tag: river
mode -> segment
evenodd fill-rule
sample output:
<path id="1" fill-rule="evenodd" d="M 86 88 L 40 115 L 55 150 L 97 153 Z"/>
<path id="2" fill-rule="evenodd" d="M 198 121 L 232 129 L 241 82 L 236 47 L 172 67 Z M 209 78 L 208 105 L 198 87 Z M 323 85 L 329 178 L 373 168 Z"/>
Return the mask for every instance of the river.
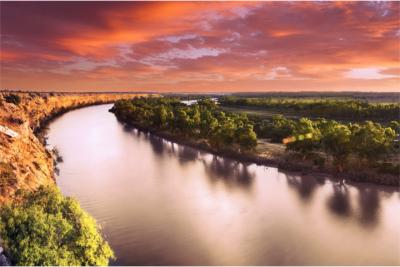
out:
<path id="1" fill-rule="evenodd" d="M 124 127 L 108 110 L 113 105 L 99 105 L 68 112 L 50 124 L 47 143 L 58 148 L 65 162 L 59 164 L 60 173 L 56 182 L 65 195 L 76 197 L 84 209 L 94 216 L 102 228 L 103 233 L 115 252 L 117 259 L 110 263 L 116 265 L 346 265 L 400 265 L 400 194 L 398 189 L 366 184 L 341 186 L 337 181 L 330 180 L 322 176 L 299 176 L 282 173 L 275 168 L 237 162 L 166 141 L 157 137 Z"/>

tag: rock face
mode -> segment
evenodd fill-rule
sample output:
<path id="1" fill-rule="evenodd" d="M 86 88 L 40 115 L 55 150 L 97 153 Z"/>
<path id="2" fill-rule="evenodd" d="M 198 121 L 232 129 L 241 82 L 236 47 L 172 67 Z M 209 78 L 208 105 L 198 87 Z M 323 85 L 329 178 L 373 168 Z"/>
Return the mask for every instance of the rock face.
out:
<path id="1" fill-rule="evenodd" d="M 47 185 L 54 184 L 54 165 L 52 155 L 39 140 L 35 133 L 42 127 L 45 122 L 58 114 L 68 110 L 84 106 L 89 105 L 113 102 L 119 99 L 124 99 L 145 95 L 131 94 L 50 94 L 28 93 L 17 93 L 22 101 L 18 104 L 10 103 L 6 101 L 4 97 L 10 93 L 0 93 L 0 126 L 5 130 L 0 132 L 0 204 L 6 202 L 12 198 L 18 189 L 33 190 L 42 185 Z M 6 133 L 8 132 L 16 133 L 15 137 Z"/>

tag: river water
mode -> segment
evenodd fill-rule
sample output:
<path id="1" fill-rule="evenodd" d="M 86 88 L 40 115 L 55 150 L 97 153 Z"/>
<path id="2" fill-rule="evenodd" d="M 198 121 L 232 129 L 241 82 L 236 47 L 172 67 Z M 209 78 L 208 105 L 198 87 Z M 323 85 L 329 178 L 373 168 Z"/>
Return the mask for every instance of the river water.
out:
<path id="1" fill-rule="evenodd" d="M 117 265 L 334 265 L 375 265 L 400 264 L 400 196 L 399 189 L 372 185 L 341 185 L 324 177 L 298 176 L 283 173 L 274 168 L 241 163 L 215 156 L 124 127 L 108 110 L 113 105 L 100 105 L 79 109 L 65 114 L 52 123 L 48 134 L 50 146 L 56 146 L 65 160 L 59 165 L 60 173 L 57 182 L 63 193 L 77 198 L 84 209 L 97 219 L 106 238 L 115 252 L 117 259 L 111 263 Z"/>

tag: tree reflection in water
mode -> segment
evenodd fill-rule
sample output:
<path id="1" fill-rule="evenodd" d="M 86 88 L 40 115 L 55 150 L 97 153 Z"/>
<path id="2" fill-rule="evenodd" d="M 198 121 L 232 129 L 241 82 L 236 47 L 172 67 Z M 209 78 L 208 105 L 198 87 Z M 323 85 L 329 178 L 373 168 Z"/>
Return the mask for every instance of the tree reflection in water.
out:
<path id="1" fill-rule="evenodd" d="M 208 160 L 207 156 L 209 154 L 188 146 L 180 145 L 162 138 L 136 130 L 132 131 L 133 128 L 125 127 L 124 130 L 132 132 L 136 137 L 143 138 L 149 142 L 153 151 L 159 156 L 173 156 L 177 158 L 180 164 L 184 164 L 200 160 L 203 164 L 206 172 L 212 181 L 219 180 L 223 180 L 228 184 L 233 186 L 236 185 L 241 185 L 245 187 L 250 186 L 255 174 L 250 172 L 247 164 L 241 163 L 237 161 L 213 155 L 211 160 Z"/>
<path id="2" fill-rule="evenodd" d="M 351 186 L 355 189 L 358 196 L 358 201 L 355 203 L 356 207 L 352 207 L 350 201 L 351 198 L 348 186 L 344 183 L 338 183 L 335 181 L 330 181 L 332 188 L 332 193 L 328 198 L 326 202 L 327 210 L 328 210 L 340 218 L 347 218 L 354 216 L 362 226 L 369 227 L 373 227 L 377 225 L 379 219 L 380 201 L 379 193 L 377 189 L 363 184 L 352 184 Z M 312 196 L 318 187 L 325 184 L 326 179 L 320 177 L 306 176 L 299 176 L 286 174 L 287 184 L 298 193 L 300 199 L 307 203 L 311 203 Z"/>
<path id="3" fill-rule="evenodd" d="M 205 170 L 211 180 L 211 181 L 222 180 L 226 182 L 226 184 L 234 186 L 250 187 L 254 179 L 255 174 L 249 171 L 248 165 L 229 159 L 216 156 L 213 156 L 211 160 L 208 160 L 204 158 L 201 160 L 205 168 Z"/>
<path id="4" fill-rule="evenodd" d="M 155 153 L 157 155 L 163 155 L 165 151 L 165 147 L 164 140 L 160 138 L 156 137 L 152 135 L 150 135 L 146 136 L 146 138 L 150 143 L 152 149 Z"/>
<path id="5" fill-rule="evenodd" d="M 351 213 L 351 207 L 349 201 L 349 196 L 347 187 L 344 185 L 340 185 L 334 184 L 332 185 L 333 189 L 333 193 L 332 196 L 328 198 L 327 204 L 328 208 L 334 213 L 340 216 L 344 216 L 345 217 L 350 215 Z"/>
<path id="6" fill-rule="evenodd" d="M 151 144 L 151 147 L 155 154 L 161 156 L 172 156 L 177 158 L 180 164 L 186 164 L 198 160 L 202 162 L 206 172 L 211 182 L 222 181 L 230 187 L 236 187 L 244 189 L 250 188 L 255 178 L 255 173 L 249 170 L 249 165 L 230 159 L 208 154 L 197 149 L 174 143 L 148 133 L 145 133 L 128 126 L 124 126 L 124 131 L 131 133 L 140 139 L 143 138 Z M 377 225 L 380 206 L 380 199 L 378 190 L 375 188 L 370 188 L 366 185 L 351 185 L 357 190 L 358 198 L 357 207 L 352 207 L 350 201 L 350 193 L 347 185 L 342 182 L 338 183 L 332 181 L 332 193 L 326 201 L 327 209 L 340 218 L 356 217 L 360 224 L 366 227 L 372 227 Z M 301 200 L 306 203 L 310 203 L 317 188 L 325 185 L 326 179 L 320 176 L 301 176 L 290 174 L 286 174 L 286 180 L 289 187 L 296 190 Z"/>
<path id="7" fill-rule="evenodd" d="M 360 217 L 359 218 L 361 223 L 367 226 L 373 226 L 377 224 L 379 216 L 376 215 L 378 214 L 380 207 L 380 200 L 377 189 L 375 188 L 360 188 L 358 192 L 359 194 Z"/>
<path id="8" fill-rule="evenodd" d="M 314 192 L 317 187 L 317 186 L 321 186 L 325 183 L 325 179 L 321 178 L 318 179 L 314 177 L 308 176 L 303 176 L 303 177 L 291 175 L 286 175 L 288 185 L 296 190 L 299 194 L 300 198 L 304 201 L 310 201 Z"/>

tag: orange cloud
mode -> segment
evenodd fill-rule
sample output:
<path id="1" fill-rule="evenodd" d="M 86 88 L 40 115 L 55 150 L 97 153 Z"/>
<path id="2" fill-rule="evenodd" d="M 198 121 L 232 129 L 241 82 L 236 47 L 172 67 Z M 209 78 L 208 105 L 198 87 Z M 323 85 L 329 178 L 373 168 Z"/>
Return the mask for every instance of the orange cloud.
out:
<path id="1" fill-rule="evenodd" d="M 397 90 L 399 85 L 400 51 L 399 47 L 400 37 L 400 2 L 170 2 L 0 2 L 1 22 L 0 26 L 1 61 L 0 84 L 2 88 L 44 89 L 81 90 L 121 90 L 125 89 L 198 91 L 299 90 Z"/>

